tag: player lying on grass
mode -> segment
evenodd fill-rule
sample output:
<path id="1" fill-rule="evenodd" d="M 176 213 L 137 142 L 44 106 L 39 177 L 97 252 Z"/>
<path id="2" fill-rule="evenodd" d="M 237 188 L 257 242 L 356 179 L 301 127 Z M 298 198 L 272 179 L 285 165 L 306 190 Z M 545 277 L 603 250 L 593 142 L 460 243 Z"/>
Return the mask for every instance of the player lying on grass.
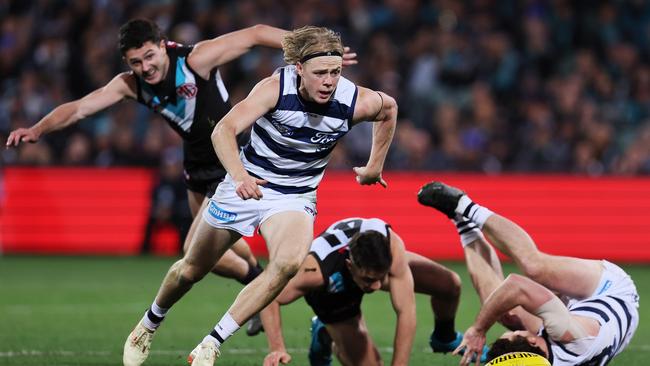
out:
<path id="1" fill-rule="evenodd" d="M 360 307 L 363 295 L 381 289 L 390 292 L 391 299 L 397 318 L 392 365 L 408 365 L 416 324 L 414 292 L 431 295 L 431 305 L 435 318 L 435 326 L 429 340 L 434 352 L 450 352 L 459 345 L 463 335 L 454 330 L 454 321 L 460 294 L 460 279 L 456 273 L 420 255 L 407 251 L 401 238 L 384 221 L 377 219 L 348 218 L 335 223 L 313 241 L 308 255 L 303 262 L 298 272 L 283 291 L 261 314 L 271 351 L 264 360 L 264 366 L 276 365 L 289 362 L 291 357 L 286 350 L 282 336 L 279 306 L 290 303 L 303 296 L 318 316 L 312 319 L 312 340 L 309 353 L 310 365 L 330 365 L 333 341 L 335 354 L 343 365 L 382 365 L 379 353 L 368 332 Z"/>
<path id="2" fill-rule="evenodd" d="M 421 204 L 432 207 L 450 217 L 458 229 L 472 281 L 483 303 L 473 325 L 466 331 L 462 342 L 456 351 L 465 350 L 461 365 L 469 364 L 471 356 L 482 350 L 486 340 L 486 333 L 496 321 L 515 331 L 506 333 L 491 346 L 488 360 L 509 352 L 518 351 L 534 352 L 545 357 L 554 365 L 605 365 L 628 345 L 638 325 L 638 295 L 633 281 L 621 268 L 607 261 L 555 256 L 540 252 L 528 234 L 513 222 L 475 203 L 460 190 L 440 182 L 434 182 L 423 186 L 417 197 Z M 513 274 L 504 279 L 499 261 L 494 250 L 484 238 L 483 233 L 487 235 L 493 245 L 512 259 L 525 276 Z"/>

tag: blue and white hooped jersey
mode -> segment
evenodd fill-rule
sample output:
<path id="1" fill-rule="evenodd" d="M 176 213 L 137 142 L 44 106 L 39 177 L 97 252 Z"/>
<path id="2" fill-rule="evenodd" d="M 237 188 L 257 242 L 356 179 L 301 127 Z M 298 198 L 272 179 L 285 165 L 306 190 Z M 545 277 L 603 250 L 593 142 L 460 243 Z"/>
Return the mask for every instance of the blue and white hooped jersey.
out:
<path id="1" fill-rule="evenodd" d="M 601 328 L 596 336 L 585 337 L 568 343 L 555 342 L 544 332 L 542 333 L 550 347 L 552 365 L 557 366 L 581 365 L 586 366 L 598 366 L 607 365 L 615 355 L 619 354 L 629 343 L 638 325 L 639 318 L 638 309 L 638 297 L 636 288 L 630 277 L 619 267 L 607 261 L 602 261 L 605 269 L 600 283 L 596 291 L 591 297 L 584 299 L 571 299 L 567 305 L 571 314 L 592 318 L 599 322 Z"/>
<path id="2" fill-rule="evenodd" d="M 279 69 L 280 81 L 280 96 L 275 108 L 257 120 L 253 125 L 250 143 L 242 150 L 241 157 L 244 167 L 252 175 L 270 182 L 263 186 L 283 193 L 303 193 L 313 191 L 317 188 L 322 178 L 331 153 L 339 139 L 349 131 L 353 115 L 358 91 L 355 84 L 341 76 L 334 94 L 328 103 L 320 104 L 302 99 L 298 92 L 300 80 L 294 65 Z"/>

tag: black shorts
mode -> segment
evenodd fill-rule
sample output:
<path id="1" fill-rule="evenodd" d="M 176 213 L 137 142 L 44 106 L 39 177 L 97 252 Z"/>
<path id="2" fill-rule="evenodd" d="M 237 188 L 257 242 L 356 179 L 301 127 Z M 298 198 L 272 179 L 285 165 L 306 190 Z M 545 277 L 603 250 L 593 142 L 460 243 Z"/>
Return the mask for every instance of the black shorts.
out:
<path id="1" fill-rule="evenodd" d="M 184 182 L 187 189 L 193 192 L 199 193 L 209 198 L 213 195 L 217 187 L 223 180 L 227 172 L 223 168 L 219 168 L 212 166 L 206 166 L 202 167 L 197 167 L 190 169 L 185 169 L 183 174 L 184 178 Z"/>
<path id="2" fill-rule="evenodd" d="M 319 319 L 325 324 L 336 323 L 353 318 L 361 314 L 361 302 L 363 295 L 359 294 L 353 294 L 349 292 L 339 293 L 333 296 L 322 292 L 309 292 L 305 295 L 305 299 Z"/>

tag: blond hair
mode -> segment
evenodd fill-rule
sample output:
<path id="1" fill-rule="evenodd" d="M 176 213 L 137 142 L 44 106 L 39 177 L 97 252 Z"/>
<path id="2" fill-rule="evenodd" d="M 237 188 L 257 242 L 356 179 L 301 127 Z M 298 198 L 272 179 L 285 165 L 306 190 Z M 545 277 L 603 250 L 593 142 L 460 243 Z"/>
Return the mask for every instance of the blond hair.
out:
<path id="1" fill-rule="evenodd" d="M 314 53 L 321 52 L 335 51 L 342 55 L 344 52 L 342 42 L 339 34 L 325 27 L 306 26 L 296 29 L 284 36 L 282 42 L 282 46 L 284 53 L 284 60 L 289 64 L 296 64 L 304 57 Z"/>

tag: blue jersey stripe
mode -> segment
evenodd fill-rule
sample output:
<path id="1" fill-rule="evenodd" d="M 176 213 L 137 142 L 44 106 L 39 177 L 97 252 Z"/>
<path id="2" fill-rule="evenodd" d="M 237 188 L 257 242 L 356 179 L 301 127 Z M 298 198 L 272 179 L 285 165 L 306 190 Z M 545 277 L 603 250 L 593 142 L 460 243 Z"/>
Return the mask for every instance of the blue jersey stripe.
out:
<path id="1" fill-rule="evenodd" d="M 631 324 L 632 318 L 632 316 L 629 311 L 624 301 L 615 297 L 611 296 L 606 296 L 608 297 L 615 301 L 620 305 L 624 312 L 626 317 L 627 323 L 626 327 L 625 328 L 625 333 L 621 333 L 621 339 L 624 339 L 628 332 L 629 332 L 629 328 Z"/>
<path id="2" fill-rule="evenodd" d="M 580 356 L 579 355 L 575 353 L 568 350 L 563 343 L 559 342 L 555 342 L 553 343 L 564 352 L 574 357 Z"/>
<path id="3" fill-rule="evenodd" d="M 294 186 L 287 186 L 276 184 L 268 182 L 262 186 L 271 189 L 281 193 L 288 194 L 298 194 L 311 192 L 317 189 L 317 187 L 312 187 L 304 186 L 306 187 Z M 248 174 L 256 178 L 261 179 L 265 179 L 261 177 L 249 171 L 248 170 Z"/>
<path id="4" fill-rule="evenodd" d="M 312 176 L 317 175 L 323 172 L 326 166 L 315 168 L 295 169 L 291 169 L 279 168 L 274 165 L 267 159 L 257 154 L 251 144 L 248 144 L 244 150 L 244 154 L 247 160 L 253 164 L 266 170 L 279 175 L 292 176 Z"/>
<path id="5" fill-rule="evenodd" d="M 294 127 L 282 124 L 269 113 L 264 115 L 264 117 L 282 136 L 310 144 L 320 144 L 325 147 L 329 144 L 334 144 L 339 139 L 347 133 L 347 131 L 342 131 L 330 132 L 318 130 L 307 127 Z"/>
<path id="6" fill-rule="evenodd" d="M 610 318 L 609 317 L 606 313 L 599 309 L 594 307 L 588 306 L 581 306 L 581 307 L 570 309 L 571 312 L 576 311 L 584 311 L 592 313 L 597 314 L 604 320 L 601 324 L 601 325 L 608 322 Z"/>
<path id="7" fill-rule="evenodd" d="M 618 314 L 612 307 L 609 303 L 600 299 L 595 299 L 589 302 L 592 302 L 601 304 L 604 306 L 613 314 L 616 319 L 619 331 L 620 339 L 621 342 L 623 338 L 623 327 L 621 319 Z M 619 341 L 619 345 L 620 347 L 620 343 Z"/>
<path id="8" fill-rule="evenodd" d="M 317 160 L 325 158 L 330 154 L 333 149 L 333 147 L 312 153 L 307 153 L 282 145 L 277 142 L 261 127 L 257 123 L 253 125 L 253 130 L 265 145 L 278 156 L 295 161 L 311 163 Z"/>
<path id="9" fill-rule="evenodd" d="M 358 88 L 355 88 L 355 90 L 348 112 L 348 117 L 347 115 L 348 121 L 348 129 L 352 128 L 351 127 L 350 124 L 353 120 L 353 116 L 355 108 L 357 96 L 358 96 Z"/>
<path id="10" fill-rule="evenodd" d="M 298 94 L 287 94 L 282 96 L 279 104 L 277 110 L 282 110 L 304 112 L 312 113 L 320 115 L 344 120 L 348 119 L 352 110 L 354 109 L 336 100 L 332 100 L 328 103 L 324 104 L 320 104 L 313 102 L 305 101 L 304 99 L 300 98 Z"/>

